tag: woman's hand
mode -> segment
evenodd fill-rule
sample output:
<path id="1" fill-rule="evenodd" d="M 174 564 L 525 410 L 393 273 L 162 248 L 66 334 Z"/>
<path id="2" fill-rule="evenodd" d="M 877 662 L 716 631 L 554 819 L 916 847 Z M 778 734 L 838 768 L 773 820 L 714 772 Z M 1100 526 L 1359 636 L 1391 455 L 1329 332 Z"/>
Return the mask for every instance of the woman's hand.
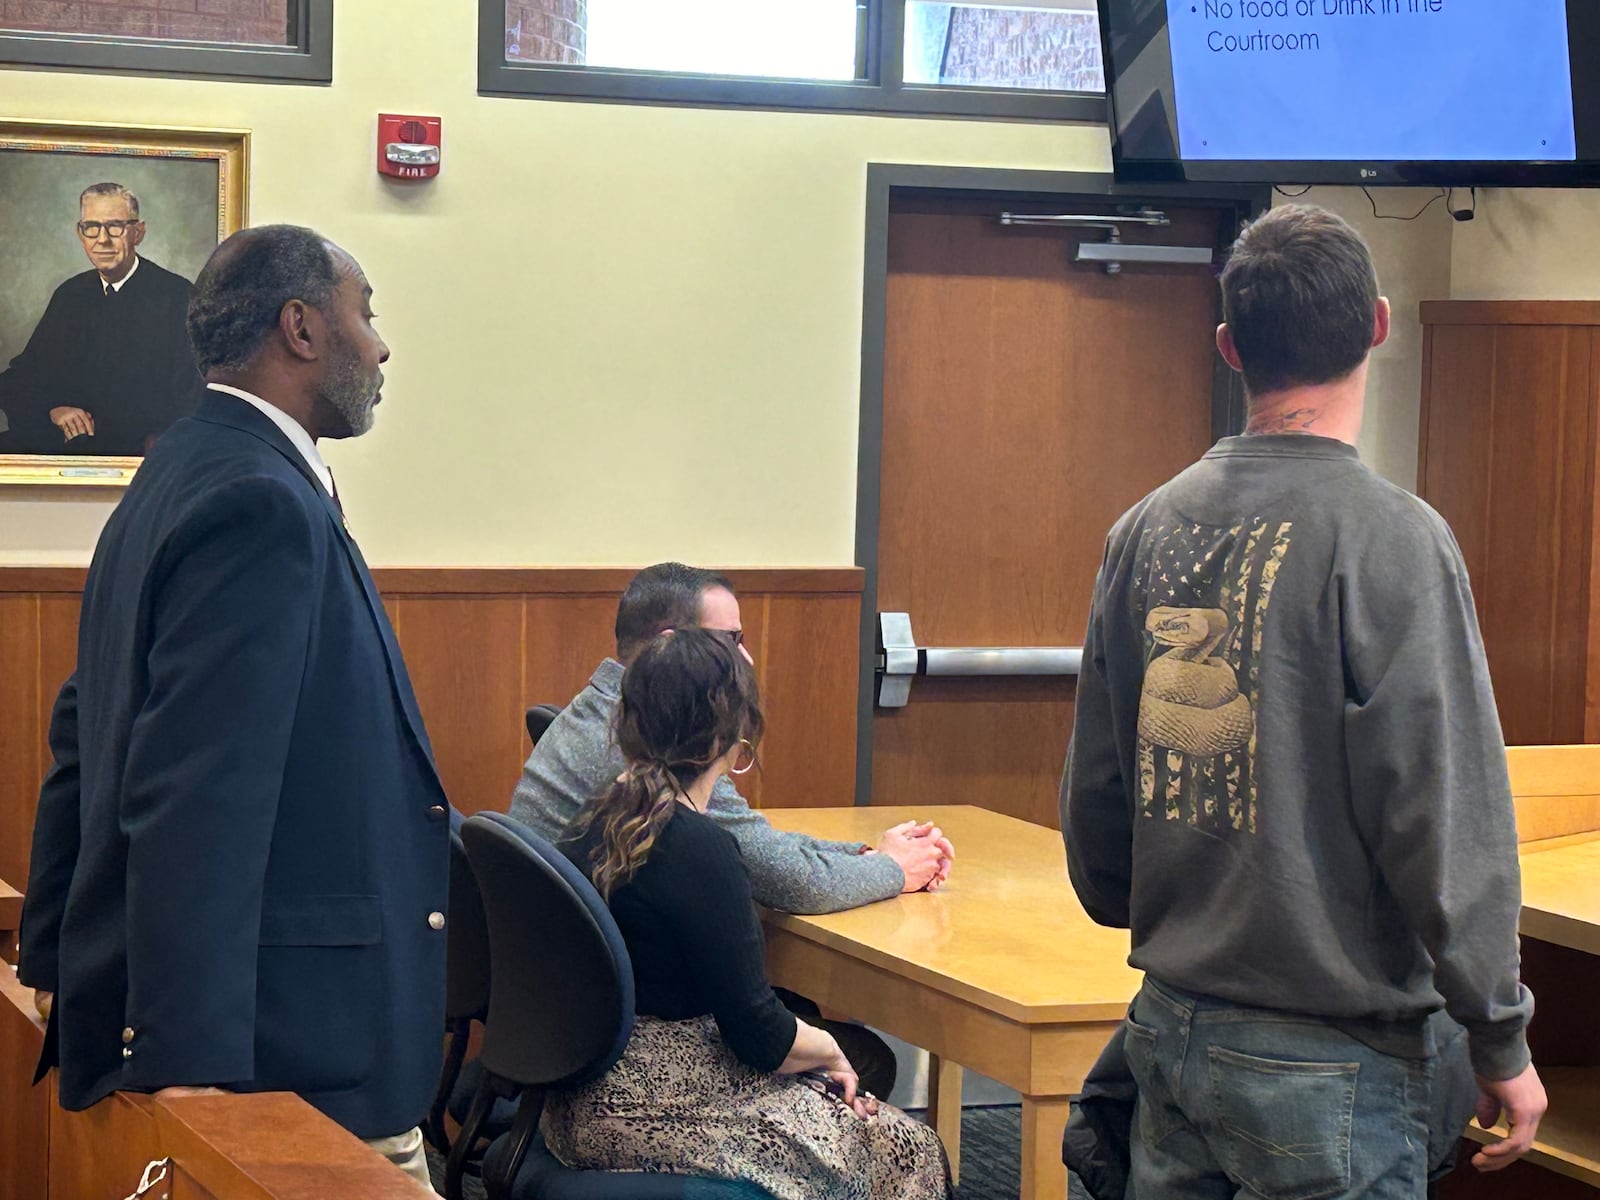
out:
<path id="1" fill-rule="evenodd" d="M 841 1098 L 849 1110 L 862 1119 L 870 1118 L 876 1114 L 879 1102 L 872 1094 L 860 1090 L 858 1075 L 840 1050 L 835 1059 L 823 1067 L 824 1072 L 841 1090 Z"/>

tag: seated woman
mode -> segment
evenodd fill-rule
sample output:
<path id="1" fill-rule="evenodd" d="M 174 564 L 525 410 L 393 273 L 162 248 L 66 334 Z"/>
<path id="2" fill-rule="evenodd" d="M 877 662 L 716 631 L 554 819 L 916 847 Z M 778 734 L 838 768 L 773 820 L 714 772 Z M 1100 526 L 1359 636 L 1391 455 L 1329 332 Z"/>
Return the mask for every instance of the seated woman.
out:
<path id="1" fill-rule="evenodd" d="M 858 1090 L 857 1077 L 832 1036 L 799 1020 L 775 996 L 764 975 L 762 933 L 736 841 L 704 815 L 713 785 L 725 773 L 741 774 L 752 766 L 763 724 L 752 670 L 726 633 L 695 628 L 665 633 L 640 653 L 623 678 L 615 734 L 629 768 L 605 796 L 587 805 L 571 824 L 561 847 L 605 895 L 633 960 L 638 1018 L 622 1059 L 599 1081 L 547 1100 L 544 1119 L 547 1144 L 568 1165 L 592 1169 L 683 1172 L 754 1181 L 782 1200 L 947 1200 L 949 1187 L 945 1154 L 934 1130 Z"/>

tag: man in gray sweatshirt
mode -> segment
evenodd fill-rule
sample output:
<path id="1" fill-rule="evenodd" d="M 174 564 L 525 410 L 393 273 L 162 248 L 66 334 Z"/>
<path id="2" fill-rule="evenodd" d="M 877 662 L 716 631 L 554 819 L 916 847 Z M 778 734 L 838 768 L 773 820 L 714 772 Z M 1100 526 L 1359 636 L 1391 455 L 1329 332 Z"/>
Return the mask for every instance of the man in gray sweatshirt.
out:
<path id="1" fill-rule="evenodd" d="M 670 628 L 692 626 L 725 631 L 743 647 L 740 610 L 730 581 L 718 573 L 671 562 L 647 567 L 632 579 L 620 602 L 615 629 L 618 656 L 602 661 L 585 689 L 552 721 L 528 760 L 512 797 L 510 815 L 555 842 L 584 803 L 606 792 L 626 766 L 611 734 L 624 668 L 653 637 Z M 752 810 L 727 776 L 716 782 L 707 814 L 736 838 L 758 903 L 780 911 L 811 914 L 849 909 L 901 894 L 937 887 L 948 875 L 954 850 L 938 828 L 928 823 L 907 823 L 887 830 L 877 846 L 829 841 L 775 829 L 759 812 Z M 886 1045 L 857 1026 L 821 1021 L 835 1035 L 868 1090 L 887 1098 L 894 1083 L 894 1060 Z M 815 1005 L 787 994 L 784 998 L 814 1024 L 819 1023 Z"/>
<path id="2" fill-rule="evenodd" d="M 1309 205 L 1273 210 L 1241 234 L 1223 276 L 1222 356 L 1245 377 L 1249 425 L 1126 513 L 1110 533 L 1096 584 L 1061 801 L 1073 887 L 1095 921 L 1132 930 L 1130 962 L 1147 974 L 1126 1024 L 1126 1052 L 1139 1092 L 1133 1135 L 1130 1200 L 1265 1196 L 1410 1200 L 1424 1193 L 1439 1008 L 1465 1027 L 1485 1126 L 1504 1114 L 1511 1134 L 1473 1157 L 1480 1171 L 1507 1166 L 1530 1147 L 1546 1102 L 1524 1038 L 1533 998 L 1519 981 L 1517 848 L 1504 748 L 1465 568 L 1447 525 L 1427 505 L 1364 468 L 1356 454 L 1371 349 L 1386 340 L 1391 319 L 1364 242 L 1342 219 Z"/>

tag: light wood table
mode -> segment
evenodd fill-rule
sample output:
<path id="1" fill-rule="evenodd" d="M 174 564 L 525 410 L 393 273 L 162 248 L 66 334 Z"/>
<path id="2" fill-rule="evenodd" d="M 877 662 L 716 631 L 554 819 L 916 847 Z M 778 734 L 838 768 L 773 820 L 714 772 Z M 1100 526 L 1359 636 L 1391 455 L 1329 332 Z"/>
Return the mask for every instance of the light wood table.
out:
<path id="1" fill-rule="evenodd" d="M 1558 843 L 1523 845 L 1521 856 L 1523 907 L 1519 925 L 1523 935 L 1600 956 L 1600 832 L 1559 839 Z"/>
<path id="2" fill-rule="evenodd" d="M 1519 926 L 1523 936 L 1600 956 L 1600 831 L 1525 844 L 1521 849 L 1523 905 Z M 1600 1066 L 1559 1066 L 1539 1070 L 1551 1102 L 1527 1161 L 1600 1189 Z M 1468 1127 L 1467 1136 L 1482 1143 L 1492 1138 L 1474 1124 Z M 1493 1134 L 1504 1137 L 1506 1129 L 1498 1125 Z"/>
<path id="3" fill-rule="evenodd" d="M 960 1068 L 968 1066 L 1022 1094 L 1022 1200 L 1064 1200 L 1067 1188 L 1060 1143 L 1071 1100 L 1136 993 L 1141 976 L 1126 965 L 1128 933 L 1094 926 L 1077 901 L 1068 880 L 1060 833 L 973 807 L 857 807 L 765 811 L 773 826 L 825 838 L 875 843 L 886 828 L 910 819 L 936 821 L 953 843 L 957 859 L 945 887 L 823 917 L 766 913 L 768 971 L 772 982 L 930 1051 L 930 1114 L 959 1170 Z"/>

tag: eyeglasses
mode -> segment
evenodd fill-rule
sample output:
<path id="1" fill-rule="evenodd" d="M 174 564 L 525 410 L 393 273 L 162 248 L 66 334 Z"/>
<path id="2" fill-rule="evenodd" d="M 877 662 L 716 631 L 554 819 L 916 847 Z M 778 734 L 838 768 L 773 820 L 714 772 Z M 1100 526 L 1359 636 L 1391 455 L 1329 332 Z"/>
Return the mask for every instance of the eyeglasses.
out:
<path id="1" fill-rule="evenodd" d="M 140 220 L 113 220 L 104 222 L 96 221 L 79 221 L 76 227 L 80 235 L 91 240 L 98 240 L 104 230 L 112 239 L 122 239 L 129 227 L 140 224 Z"/>

